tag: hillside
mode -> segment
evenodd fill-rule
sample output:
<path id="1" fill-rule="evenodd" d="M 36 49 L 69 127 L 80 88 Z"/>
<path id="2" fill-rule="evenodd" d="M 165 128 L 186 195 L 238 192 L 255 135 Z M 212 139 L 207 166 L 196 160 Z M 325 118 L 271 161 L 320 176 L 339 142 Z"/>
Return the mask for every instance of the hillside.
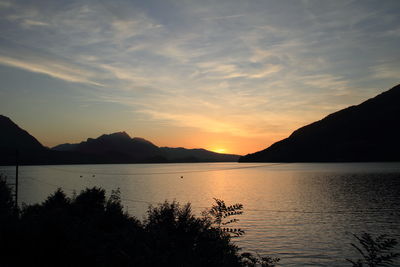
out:
<path id="1" fill-rule="evenodd" d="M 194 149 L 159 147 L 145 139 L 137 137 L 131 138 L 126 132 L 116 132 L 118 133 L 105 134 L 95 139 L 89 137 L 87 140 L 77 144 L 64 144 L 56 146 L 52 148 L 53 151 L 68 152 L 77 152 L 83 154 L 96 156 L 100 160 L 111 162 L 123 163 L 128 162 L 137 162 L 148 163 L 152 162 L 156 163 L 177 162 L 210 162 L 233 161 L 238 161 L 239 155 L 221 154 L 205 150 L 206 149 Z"/>
<path id="2" fill-rule="evenodd" d="M 0 115 L 0 149 L 10 149 L 14 150 L 18 149 L 23 150 L 21 149 L 28 150 L 40 150 L 45 149 L 40 142 L 26 131 L 22 129 L 16 124 L 7 117 Z"/>
<path id="3" fill-rule="evenodd" d="M 146 161 L 158 154 L 158 147 L 146 140 L 141 138 L 131 138 L 126 132 L 116 132 L 118 133 L 104 134 L 95 139 L 89 137 L 87 140 L 77 144 L 64 144 L 56 146 L 52 148 L 53 151 L 70 152 L 75 152 L 87 155 L 91 155 L 101 162 L 116 163 L 122 163 Z"/>
<path id="4" fill-rule="evenodd" d="M 321 120 L 300 128 L 295 131 L 287 138 L 275 143 L 266 149 L 255 153 L 244 156 L 239 159 L 240 162 L 340 162 L 373 161 L 400 161 L 400 84 L 389 90 L 356 106 L 352 106 L 331 114 Z"/>
<path id="5" fill-rule="evenodd" d="M 162 154 L 172 162 L 235 162 L 239 160 L 240 155 L 228 154 L 223 154 L 210 151 L 203 149 L 189 149 L 178 147 L 179 148 L 164 147 L 160 147 Z"/>
<path id="6" fill-rule="evenodd" d="M 41 144 L 38 140 L 16 124 L 12 120 L 5 116 L 0 115 L 0 164 L 5 165 L 15 164 L 17 157 L 17 150 L 18 152 L 18 159 L 20 163 L 32 164 L 42 162 L 46 162 L 47 155 L 48 149 Z"/>
<path id="7" fill-rule="evenodd" d="M 56 146 L 51 149 L 43 146 L 37 139 L 21 128 L 6 116 L 0 115 L 0 165 L 14 165 L 16 162 L 17 150 L 19 164 L 90 164 L 117 163 L 160 163 L 183 162 L 221 162 L 228 161 L 233 162 L 238 160 L 239 155 L 221 154 L 201 149 L 194 149 L 159 147 L 145 139 L 137 137 L 131 138 L 126 132 L 120 132 L 109 134 L 104 134 L 96 138 L 89 138 L 85 141 L 74 144 L 63 144 Z"/>

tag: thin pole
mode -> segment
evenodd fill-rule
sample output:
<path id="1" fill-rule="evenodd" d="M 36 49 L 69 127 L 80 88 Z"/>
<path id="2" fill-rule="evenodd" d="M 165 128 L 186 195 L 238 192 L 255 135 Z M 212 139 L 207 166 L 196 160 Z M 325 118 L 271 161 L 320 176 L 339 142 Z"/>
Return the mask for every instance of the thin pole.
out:
<path id="1" fill-rule="evenodd" d="M 16 167 L 15 184 L 15 204 L 17 208 L 18 206 L 18 177 L 19 169 L 18 171 L 19 167 L 19 153 L 17 149 L 16 151 Z"/>

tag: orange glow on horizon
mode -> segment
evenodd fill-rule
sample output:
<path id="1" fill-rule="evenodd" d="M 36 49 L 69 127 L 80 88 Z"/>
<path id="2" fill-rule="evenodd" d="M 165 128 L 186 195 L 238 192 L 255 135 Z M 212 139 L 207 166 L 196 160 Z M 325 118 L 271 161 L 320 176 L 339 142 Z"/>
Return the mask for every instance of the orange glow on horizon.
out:
<path id="1" fill-rule="evenodd" d="M 214 148 L 216 149 L 211 149 L 211 151 L 218 153 L 228 153 L 228 151 L 226 149 L 222 148 Z"/>
<path id="2" fill-rule="evenodd" d="M 134 130 L 126 130 L 131 137 L 142 137 L 158 146 L 177 147 L 183 147 L 189 149 L 194 149 L 201 148 L 218 153 L 244 155 L 265 149 L 273 143 L 287 137 L 289 133 L 276 136 L 266 135 L 266 137 L 246 137 L 234 136 L 229 134 L 219 133 L 208 133 L 195 131 L 191 132 L 180 131 L 183 135 L 177 135 L 176 131 L 160 130 L 154 131 L 142 130 L 144 131 Z M 109 130 L 101 129 L 95 132 L 83 131 L 75 132 L 71 131 L 61 133 L 57 131 L 53 134 L 56 138 L 50 139 L 48 133 L 28 129 L 39 141 L 46 146 L 51 147 L 65 143 L 78 143 L 84 141 L 88 138 L 96 138 L 105 133 L 107 134 L 122 130 L 122 128 Z"/>

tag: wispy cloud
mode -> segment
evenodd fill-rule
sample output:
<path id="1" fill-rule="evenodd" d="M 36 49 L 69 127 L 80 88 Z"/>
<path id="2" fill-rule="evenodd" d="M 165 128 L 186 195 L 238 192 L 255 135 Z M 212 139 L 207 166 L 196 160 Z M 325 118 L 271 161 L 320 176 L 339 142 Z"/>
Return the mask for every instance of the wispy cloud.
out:
<path id="1" fill-rule="evenodd" d="M 8 8 L 12 6 L 12 3 L 8 1 L 0 1 L 0 8 Z"/>
<path id="2" fill-rule="evenodd" d="M 264 136 L 283 136 L 301 125 L 320 118 L 341 107 L 352 104 L 372 94 L 371 88 L 366 91 L 361 88 L 369 83 L 384 88 L 398 82 L 400 65 L 394 63 L 400 36 L 398 32 L 399 18 L 393 11 L 400 8 L 399 1 L 387 1 L 385 5 L 353 1 L 325 2 L 317 5 L 312 1 L 217 1 L 209 6 L 197 1 L 186 1 L 178 5 L 167 1 L 154 2 L 138 1 L 97 1 L 37 2 L 16 1 L 0 1 L 0 25 L 2 32 L 0 40 L 0 64 L 50 76 L 67 82 L 87 84 L 81 90 L 93 90 L 90 101 L 132 109 L 132 118 L 144 115 L 148 121 L 163 121 L 166 125 L 190 127 L 206 131 L 258 138 Z"/>
<path id="3" fill-rule="evenodd" d="M 386 37 L 390 37 L 399 38 L 400 36 L 400 27 L 396 27 L 398 28 L 391 29 L 386 31 L 381 34 Z"/>
<path id="4" fill-rule="evenodd" d="M 317 74 L 319 75 L 304 76 L 300 78 L 304 83 L 305 85 L 309 85 L 314 87 L 315 88 L 330 90 L 339 91 L 343 91 L 347 89 L 349 89 L 348 82 L 347 80 L 343 79 L 343 77 L 336 76 L 328 74 Z"/>
<path id="5" fill-rule="evenodd" d="M 397 65 L 391 64 L 382 64 L 380 65 L 374 66 L 370 68 L 372 72 L 373 76 L 373 77 L 383 79 L 400 79 L 400 70 Z"/>
<path id="6" fill-rule="evenodd" d="M 203 20 L 216 20 L 233 19 L 243 17 L 246 15 L 242 14 L 234 14 L 234 15 L 219 16 L 211 17 L 207 17 L 201 19 Z"/>
<path id="7" fill-rule="evenodd" d="M 25 19 L 27 20 L 23 20 L 22 24 L 27 27 L 36 26 L 49 26 L 49 24 L 41 21 L 31 20 L 29 19 Z"/>
<path id="8" fill-rule="evenodd" d="M 30 61 L 3 56 L 0 55 L 0 64 L 6 65 L 34 72 L 48 75 L 52 77 L 60 79 L 65 81 L 81 83 L 89 84 L 99 86 L 103 86 L 99 83 L 91 80 L 87 77 L 91 75 L 85 73 L 85 71 L 74 68 L 76 67 L 67 66 L 63 64 L 44 60 L 40 60 L 40 62 Z"/>

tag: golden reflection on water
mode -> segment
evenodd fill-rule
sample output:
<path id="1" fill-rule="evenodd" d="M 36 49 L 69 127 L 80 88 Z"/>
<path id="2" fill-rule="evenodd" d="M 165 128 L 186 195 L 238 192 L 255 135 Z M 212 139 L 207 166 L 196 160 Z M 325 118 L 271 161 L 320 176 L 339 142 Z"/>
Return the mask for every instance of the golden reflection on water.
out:
<path id="1" fill-rule="evenodd" d="M 240 221 L 238 227 L 244 228 L 248 233 L 236 242 L 245 248 L 263 254 L 280 256 L 285 266 L 308 266 L 312 264 L 330 266 L 345 266 L 344 256 L 351 257 L 350 240 L 350 232 L 368 231 L 373 233 L 384 232 L 400 240 L 398 221 L 400 217 L 400 163 L 336 164 L 266 164 L 206 163 L 204 164 L 163 164 L 117 165 L 45 166 L 22 166 L 20 176 L 20 199 L 27 203 L 41 202 L 58 187 L 62 187 L 70 196 L 73 189 L 78 191 L 86 187 L 101 186 L 109 192 L 120 187 L 124 205 L 130 213 L 141 219 L 150 203 L 154 205 L 167 199 L 183 203 L 191 202 L 194 211 L 198 213 L 213 204 L 213 198 L 223 199 L 227 204 L 241 203 L 244 205 L 244 214 L 239 217 Z M 10 167 L 1 167 L 0 171 L 12 178 L 14 169 Z"/>

